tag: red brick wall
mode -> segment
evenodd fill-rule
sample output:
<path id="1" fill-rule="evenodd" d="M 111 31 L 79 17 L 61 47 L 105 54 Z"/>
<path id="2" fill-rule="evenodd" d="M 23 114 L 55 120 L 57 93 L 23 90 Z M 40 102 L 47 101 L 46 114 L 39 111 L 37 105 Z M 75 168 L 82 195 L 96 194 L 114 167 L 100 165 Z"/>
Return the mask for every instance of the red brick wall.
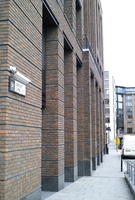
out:
<path id="1" fill-rule="evenodd" d="M 80 1 L 82 7 L 77 14 L 75 0 L 67 0 L 64 6 L 61 1 L 54 1 L 46 0 L 47 5 L 58 24 L 54 26 L 45 26 L 45 42 L 42 50 L 42 2 L 38 0 L 21 1 L 17 0 L 0 1 L 0 10 L 1 14 L 0 23 L 0 109 L 0 138 L 0 163 L 2 166 L 0 169 L 0 199 L 5 200 L 18 200 L 40 189 L 41 185 L 41 142 L 42 144 L 42 190 L 58 190 L 64 187 L 64 175 L 66 181 L 75 181 L 78 175 L 91 175 L 92 170 L 91 166 L 93 162 L 93 169 L 96 169 L 96 165 L 101 161 L 100 157 L 103 153 L 105 142 L 103 109 L 103 60 L 101 60 L 102 54 L 102 39 L 100 42 L 100 49 L 97 48 L 97 22 L 95 12 L 97 8 L 94 0 Z M 30 79 L 31 83 L 27 87 L 27 95 L 25 97 L 9 92 L 8 88 L 10 72 L 8 70 L 11 65 L 16 66 L 18 71 Z M 88 49 L 84 53 L 80 45 L 82 41 L 82 32 L 88 36 L 88 40 L 95 53 L 94 57 Z M 70 48 L 70 54 L 66 49 L 64 43 L 65 38 Z M 42 72 L 42 58 L 44 58 L 44 64 L 46 68 Z M 41 127 L 42 129 L 42 142 L 41 139 Z M 98 58 L 100 61 L 93 60 Z M 44 100 L 43 106 L 41 101 Z M 103 35 L 99 34 L 100 38 Z"/>
<path id="2" fill-rule="evenodd" d="M 0 199 L 5 200 L 18 200 L 35 191 L 39 190 L 41 179 L 41 161 L 41 93 L 42 89 L 41 86 L 42 64 L 42 15 L 42 5 L 40 1 L 36 2 L 37 9 L 35 7 L 35 2 L 14 0 L 15 1 L 1 1 L 0 9 L 3 17 L 0 18 L 0 34 L 2 38 L 0 45 L 1 56 L 0 69 L 0 107 L 1 113 L 0 130 L 2 139 L 2 143 L 0 151 L 0 161 L 3 167 L 0 170 Z M 9 66 L 16 66 L 18 71 L 30 79 L 31 83 L 27 87 L 27 93 L 25 97 L 9 92 L 8 88 L 10 72 L 8 72 Z M 40 13 L 36 10 L 40 11 Z"/>

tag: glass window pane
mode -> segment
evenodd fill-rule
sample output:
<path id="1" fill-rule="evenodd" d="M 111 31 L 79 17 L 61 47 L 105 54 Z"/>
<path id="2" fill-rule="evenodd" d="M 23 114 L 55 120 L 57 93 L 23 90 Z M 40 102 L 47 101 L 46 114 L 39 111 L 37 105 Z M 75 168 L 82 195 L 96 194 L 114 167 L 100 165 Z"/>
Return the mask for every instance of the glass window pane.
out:
<path id="1" fill-rule="evenodd" d="M 122 95 L 118 95 L 118 101 L 122 102 Z"/>

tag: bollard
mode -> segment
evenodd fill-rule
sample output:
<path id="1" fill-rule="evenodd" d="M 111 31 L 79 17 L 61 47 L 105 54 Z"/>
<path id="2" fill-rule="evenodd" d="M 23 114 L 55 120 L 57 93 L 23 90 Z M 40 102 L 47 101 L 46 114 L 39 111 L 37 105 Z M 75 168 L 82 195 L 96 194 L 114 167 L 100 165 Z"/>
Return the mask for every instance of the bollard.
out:
<path id="1" fill-rule="evenodd" d="M 133 175 L 134 179 L 134 183 L 133 183 L 135 186 L 135 162 L 134 164 L 134 174 Z"/>
<path id="2" fill-rule="evenodd" d="M 127 162 L 127 173 L 129 177 L 129 162 L 127 160 L 126 164 Z"/>
<path id="3" fill-rule="evenodd" d="M 131 166 L 129 161 L 129 178 L 131 178 Z"/>
<path id="4" fill-rule="evenodd" d="M 133 167 L 131 162 L 131 182 L 133 182 Z"/>

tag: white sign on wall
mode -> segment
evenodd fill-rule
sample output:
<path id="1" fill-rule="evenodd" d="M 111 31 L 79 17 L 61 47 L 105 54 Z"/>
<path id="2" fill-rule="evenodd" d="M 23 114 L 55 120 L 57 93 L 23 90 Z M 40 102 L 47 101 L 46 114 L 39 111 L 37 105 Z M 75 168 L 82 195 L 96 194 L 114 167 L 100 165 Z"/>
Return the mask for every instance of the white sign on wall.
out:
<path id="1" fill-rule="evenodd" d="M 12 78 L 10 78 L 10 81 L 9 90 L 12 92 L 19 94 L 23 96 L 26 96 L 26 85 Z"/>

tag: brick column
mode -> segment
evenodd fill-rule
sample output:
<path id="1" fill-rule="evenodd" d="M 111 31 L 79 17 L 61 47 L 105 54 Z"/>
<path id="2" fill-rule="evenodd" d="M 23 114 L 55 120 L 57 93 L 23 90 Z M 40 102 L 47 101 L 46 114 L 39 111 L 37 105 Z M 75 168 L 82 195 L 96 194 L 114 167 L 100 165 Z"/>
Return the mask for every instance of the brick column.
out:
<path id="1" fill-rule="evenodd" d="M 102 153 L 105 154 L 105 143 L 106 139 L 104 138 L 106 138 L 105 133 L 105 126 L 104 113 L 104 106 L 103 97 L 101 97 L 101 117 L 102 131 Z"/>
<path id="2" fill-rule="evenodd" d="M 0 56 L 1 54 L 0 61 L 0 141 L 1 139 L 0 146 L 0 199 L 6 199 L 10 196 L 5 192 L 10 193 L 10 190 L 9 192 L 4 189 L 7 188 L 8 182 L 7 180 L 5 171 L 7 167 L 8 162 L 7 164 L 6 158 L 8 155 L 8 153 L 6 153 L 6 140 L 8 140 L 8 137 L 6 137 L 7 131 L 6 119 L 7 113 L 7 104 L 8 104 L 6 96 L 7 96 L 8 92 L 8 81 L 9 77 L 8 66 L 8 43 L 9 25 L 8 20 L 6 21 L 4 20 L 8 19 L 9 9 L 9 1 L 2 2 L 2 6 L 0 2 L 0 4 L 1 16 L 3 13 L 3 22 L 1 19 L 0 26 L 0 31 L 1 33 L 5 33 L 5 37 L 4 38 L 2 34 L 0 38 Z M 5 18 L 4 16 L 5 14 Z"/>
<path id="3" fill-rule="evenodd" d="M 84 90 L 83 85 L 84 81 L 83 78 L 84 80 L 83 73 L 83 67 L 78 67 L 77 70 L 77 149 L 78 165 L 78 174 L 79 176 L 83 176 L 84 163 L 83 160 L 84 162 L 84 102 L 83 104 L 84 100 L 84 94 L 83 96 Z"/>
<path id="4" fill-rule="evenodd" d="M 65 181 L 68 182 L 72 182 L 76 180 L 78 175 L 77 158 L 77 79 L 76 60 L 76 56 L 73 52 L 65 50 L 64 59 L 64 93 L 65 99 L 64 97 L 65 107 L 65 115 L 64 119 L 65 133 Z"/>
<path id="5" fill-rule="evenodd" d="M 100 156 L 101 154 L 101 162 L 103 162 L 103 117 L 102 104 L 102 94 L 101 89 L 99 94 L 100 100 L 100 138 L 101 152 Z"/>
<path id="6" fill-rule="evenodd" d="M 103 118 L 103 144 L 104 154 L 106 154 L 106 137 L 105 124 L 105 114 L 104 107 L 105 109 L 104 101 L 102 98 L 102 108 L 103 112 L 102 116 Z"/>
<path id="7" fill-rule="evenodd" d="M 80 43 L 82 46 L 82 41 L 83 27 L 83 12 L 82 8 L 77 8 L 76 11 L 76 37 L 77 39 Z"/>
<path id="8" fill-rule="evenodd" d="M 74 33 L 76 34 L 76 1 L 74 0 L 65 0 L 64 3 L 64 11 L 66 15 L 66 16 L 70 23 Z"/>
<path id="9" fill-rule="evenodd" d="M 91 124 L 91 78 L 90 63 L 89 59 L 90 59 L 89 55 L 89 51 L 83 53 L 83 88 L 83 95 L 84 113 L 84 155 L 83 166 L 84 164 L 83 174 L 84 176 L 88 176 L 91 175 L 91 169 L 92 151 L 92 147 Z"/>
<path id="10" fill-rule="evenodd" d="M 48 27 L 46 34 L 46 61 L 47 65 L 46 78 L 46 107 L 43 111 L 43 118 L 42 145 L 42 190 L 57 191 L 63 188 L 64 184 L 64 65 L 63 34 L 58 28 L 54 27 Z"/>
<path id="11" fill-rule="evenodd" d="M 96 78 L 92 77 L 91 82 L 91 106 L 92 104 L 91 108 L 92 124 L 92 169 L 95 170 L 96 170 L 97 156 L 97 132 L 96 117 L 96 84 L 95 79 Z"/>
<path id="12" fill-rule="evenodd" d="M 90 19 L 89 17 L 90 22 L 89 22 L 91 29 L 91 30 L 90 32 L 88 27 L 88 30 L 89 32 L 88 33 L 91 45 L 94 52 L 96 54 L 97 37 L 96 22 L 96 0 L 90 0 Z"/>
<path id="13" fill-rule="evenodd" d="M 96 89 L 97 89 L 96 93 L 97 91 L 97 103 L 96 101 L 97 105 L 96 108 L 97 106 L 97 165 L 100 165 L 101 158 L 100 151 L 101 147 L 100 142 L 101 139 L 100 134 L 100 98 L 99 91 L 99 87 L 98 85 Z"/>
<path id="14" fill-rule="evenodd" d="M 5 1 L 0 1 L 0 75 L 0 200 L 16 200 L 25 199 L 29 200 L 32 199 L 41 200 L 41 119 L 42 77 L 42 1 L 37 0 L 37 9 L 35 9 L 35 2 L 32 3 L 28 1 L 18 1 L 16 0 L 12 1 L 9 0 Z M 16 66 L 17 71 L 21 73 L 32 81 L 26 87 L 26 95 L 24 96 L 9 91 L 9 78 L 14 75 L 8 71 L 10 66 Z"/>

